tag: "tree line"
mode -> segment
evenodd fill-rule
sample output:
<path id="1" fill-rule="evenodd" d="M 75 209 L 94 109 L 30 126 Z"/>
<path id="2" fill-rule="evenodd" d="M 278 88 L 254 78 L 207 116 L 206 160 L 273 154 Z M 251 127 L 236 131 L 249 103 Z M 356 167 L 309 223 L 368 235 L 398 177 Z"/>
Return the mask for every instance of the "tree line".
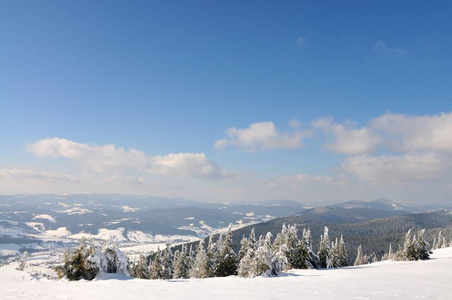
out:
<path id="1" fill-rule="evenodd" d="M 312 269 L 335 268 L 348 266 L 348 256 L 343 236 L 330 242 L 328 227 L 324 226 L 324 231 L 320 238 L 319 252 L 314 252 L 310 229 L 303 228 L 300 239 L 295 225 L 283 225 L 281 230 L 274 239 L 270 232 L 257 238 L 253 228 L 248 237 L 244 236 L 240 242 L 240 248 L 238 252 L 234 252 L 232 225 L 230 224 L 227 230 L 215 239 L 212 234 L 207 242 L 201 241 L 196 245 L 185 245 L 173 252 L 168 242 L 164 250 L 159 250 L 148 256 L 140 255 L 137 261 L 132 262 L 113 244 L 105 243 L 101 246 L 90 241 L 82 240 L 79 246 L 72 250 L 67 251 L 64 256 L 63 264 L 56 268 L 58 276 L 74 280 L 84 279 L 91 280 L 100 272 L 113 273 L 118 273 L 142 279 L 175 279 L 221 277 L 236 275 L 243 277 L 270 276 L 277 276 L 283 271 L 291 269 Z M 409 230 L 406 235 L 404 245 L 394 254 L 390 245 L 388 254 L 383 255 L 383 259 L 408 260 L 428 259 L 430 253 L 429 246 L 423 239 L 424 229 L 413 236 Z M 360 265 L 376 261 L 376 256 L 364 254 L 360 245 L 357 250 L 357 255 L 354 265 Z M 441 241 L 441 246 L 446 242 L 440 235 Z"/>

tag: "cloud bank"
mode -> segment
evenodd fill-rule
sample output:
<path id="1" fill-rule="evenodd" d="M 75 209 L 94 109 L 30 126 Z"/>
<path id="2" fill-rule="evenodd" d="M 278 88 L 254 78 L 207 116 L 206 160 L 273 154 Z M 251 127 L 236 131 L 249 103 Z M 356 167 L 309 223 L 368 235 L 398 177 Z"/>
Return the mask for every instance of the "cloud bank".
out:
<path id="1" fill-rule="evenodd" d="M 348 156 L 339 168 L 345 173 L 355 176 L 360 180 L 373 185 L 401 185 L 425 183 L 431 181 L 441 182 L 451 174 L 452 148 L 452 113 L 443 113 L 435 115 L 413 116 L 398 114 L 388 113 L 371 120 L 363 127 L 358 127 L 354 124 L 349 122 L 342 124 L 336 123 L 332 118 L 323 118 L 312 122 L 313 128 L 322 131 L 327 141 L 323 146 L 324 150 Z"/>
<path id="2" fill-rule="evenodd" d="M 68 159 L 82 165 L 91 171 L 98 173 L 107 173 L 120 174 L 129 171 L 134 171 L 140 173 L 157 174 L 167 176 L 201 178 L 214 180 L 227 178 L 233 176 L 232 172 L 221 169 L 216 163 L 209 159 L 202 153 L 177 153 L 165 155 L 153 156 L 149 156 L 139 150 L 133 149 L 128 150 L 114 145 L 89 145 L 76 142 L 61 138 L 56 137 L 52 138 L 42 139 L 34 143 L 30 144 L 27 148 L 29 152 L 39 157 L 64 158 Z"/>
<path id="3" fill-rule="evenodd" d="M 232 201 L 240 199 L 265 200 L 285 198 L 309 202 L 322 201 L 345 201 L 350 199 L 383 197 L 414 202 L 414 199 L 440 199 L 448 202 L 452 186 L 449 179 L 452 175 L 452 113 L 442 113 L 431 115 L 411 115 L 387 113 L 371 119 L 360 125 L 351 121 L 338 122 L 332 118 L 324 117 L 313 120 L 307 128 L 295 119 L 289 120 L 286 131 L 277 128 L 273 122 L 257 122 L 243 128 L 231 127 L 225 131 L 225 136 L 215 142 L 215 148 L 233 148 L 245 151 L 245 156 L 272 157 L 254 169 L 246 169 L 246 161 L 240 173 L 224 169 L 203 153 L 174 153 L 159 155 L 150 155 L 136 149 L 126 149 L 112 144 L 104 145 L 85 144 L 58 137 L 42 139 L 28 145 L 26 149 L 38 159 L 34 169 L 27 167 L 0 167 L 0 189 L 3 193 L 42 192 L 130 193 L 221 201 Z M 65 161 L 71 163 L 74 168 L 66 168 Z M 225 157 L 231 153 L 225 151 L 220 154 Z"/>
<path id="4" fill-rule="evenodd" d="M 257 150 L 286 149 L 292 149 L 301 147 L 303 139 L 312 135 L 311 131 L 303 131 L 296 129 L 299 124 L 295 121 L 291 122 L 292 127 L 295 127 L 293 131 L 287 132 L 282 132 L 278 130 L 273 122 L 262 122 L 252 123 L 248 128 L 237 128 L 233 127 L 226 130 L 225 134 L 227 138 L 217 140 L 214 145 L 217 149 L 225 148 L 227 146 L 234 146 L 248 152 L 253 152 Z"/>

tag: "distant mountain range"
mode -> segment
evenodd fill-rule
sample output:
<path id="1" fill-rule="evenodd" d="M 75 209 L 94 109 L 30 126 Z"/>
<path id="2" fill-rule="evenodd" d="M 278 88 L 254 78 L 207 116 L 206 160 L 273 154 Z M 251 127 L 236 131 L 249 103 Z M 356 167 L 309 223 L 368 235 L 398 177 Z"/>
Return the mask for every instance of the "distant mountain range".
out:
<path id="1" fill-rule="evenodd" d="M 360 222 L 374 219 L 417 212 L 415 210 L 388 200 L 382 199 L 378 199 L 376 200 L 367 202 L 356 200 L 343 203 L 326 206 L 322 206 L 305 210 L 297 214 L 307 219 L 311 218 L 316 221 L 321 221 L 329 223 L 339 223 Z"/>
<path id="2" fill-rule="evenodd" d="M 298 228 L 309 227 L 316 246 L 325 226 L 329 226 L 331 241 L 343 233 L 352 260 L 357 246 L 361 244 L 365 252 L 380 255 L 386 250 L 390 242 L 395 249 L 408 229 L 428 229 L 427 236 L 430 240 L 440 229 L 452 238 L 452 213 L 446 210 L 423 213 L 418 213 L 413 209 L 388 200 L 380 199 L 367 202 L 355 200 L 344 203 L 305 209 L 303 204 L 288 200 L 276 200 L 255 204 L 223 203 L 212 203 L 176 198 L 118 195 L 92 194 L 54 195 L 34 195 L 0 196 L 0 258 L 3 248 L 19 245 L 18 249 L 32 251 L 58 246 L 65 247 L 83 237 L 106 239 L 112 236 L 118 240 L 122 246 L 132 247 L 147 244 L 149 252 L 153 245 L 165 243 L 169 239 L 175 243 L 193 241 L 224 229 L 230 222 L 235 226 L 234 237 L 237 250 L 243 234 L 249 235 L 251 228 L 255 228 L 257 236 L 264 235 L 270 231 L 275 236 L 280 231 L 283 224 L 296 224 Z"/>
<path id="3" fill-rule="evenodd" d="M 330 241 L 343 235 L 346 242 L 351 263 L 356 255 L 356 249 L 360 244 L 366 254 L 374 253 L 380 257 L 383 253 L 388 251 L 388 247 L 391 242 L 394 250 L 402 243 L 406 232 L 410 229 L 416 230 L 427 229 L 426 239 L 431 242 L 441 229 L 448 238 L 452 238 L 452 210 L 442 210 L 430 212 L 414 213 L 413 209 L 403 206 L 388 200 L 378 199 L 370 202 L 354 201 L 309 209 L 292 216 L 278 218 L 265 222 L 245 227 L 234 231 L 234 242 L 237 250 L 240 246 L 239 242 L 243 235 L 249 235 L 251 228 L 255 228 L 257 236 L 271 232 L 274 236 L 281 231 L 282 224 L 296 224 L 298 229 L 310 228 L 315 247 L 318 245 L 324 226 L 329 226 Z"/>
<path id="4" fill-rule="evenodd" d="M 274 218 L 293 214 L 304 209 L 301 203 L 281 201 L 277 203 L 253 204 L 228 204 L 203 202 L 177 198 L 119 195 L 91 194 L 73 194 L 65 195 L 47 194 L 45 195 L 32 195 L 0 196 L 0 257 L 3 244 L 20 244 L 22 248 L 32 252 L 34 248 L 45 248 L 44 243 L 68 243 L 75 242 L 82 237 L 107 238 L 112 235 L 123 243 L 163 243 L 168 240 L 187 241 L 200 238 L 208 235 L 213 231 L 227 227 L 230 222 L 238 227 L 270 220 Z"/>

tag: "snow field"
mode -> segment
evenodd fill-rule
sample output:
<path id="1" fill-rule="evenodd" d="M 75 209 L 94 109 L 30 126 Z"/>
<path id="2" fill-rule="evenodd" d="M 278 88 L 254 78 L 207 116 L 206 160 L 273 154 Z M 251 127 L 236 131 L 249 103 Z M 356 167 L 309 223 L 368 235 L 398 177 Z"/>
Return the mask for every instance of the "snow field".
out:
<path id="1" fill-rule="evenodd" d="M 413 262 L 403 262 L 387 261 L 363 266 L 323 270 L 292 270 L 284 273 L 279 277 L 258 277 L 253 279 L 236 277 L 176 280 L 142 280 L 114 274 L 103 274 L 93 281 L 82 281 L 74 282 L 49 280 L 45 278 L 37 280 L 27 273 L 15 270 L 16 264 L 11 264 L 0 268 L 0 299 L 147 299 L 285 299 L 413 299 L 417 298 L 440 299 L 452 299 L 452 248 L 436 249 L 430 260 Z"/>

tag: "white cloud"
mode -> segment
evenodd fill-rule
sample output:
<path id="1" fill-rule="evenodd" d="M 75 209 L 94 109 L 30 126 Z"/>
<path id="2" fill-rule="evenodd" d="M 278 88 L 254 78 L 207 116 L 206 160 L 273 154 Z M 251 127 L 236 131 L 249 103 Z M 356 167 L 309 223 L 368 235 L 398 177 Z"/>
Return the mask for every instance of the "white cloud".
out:
<path id="1" fill-rule="evenodd" d="M 408 51 L 406 49 L 400 48 L 392 48 L 387 46 L 386 43 L 380 40 L 377 40 L 373 48 L 374 51 L 381 54 L 400 54 L 404 55 L 408 54 Z"/>
<path id="2" fill-rule="evenodd" d="M 80 179 L 74 176 L 64 174 L 49 172 L 43 172 L 35 171 L 27 169 L 11 168 L 4 168 L 0 170 L 0 178 L 5 179 L 47 179 L 51 180 L 71 182 L 76 183 L 80 181 Z"/>
<path id="3" fill-rule="evenodd" d="M 83 165 L 90 170 L 99 173 L 103 173 L 107 172 L 111 173 L 120 174 L 127 171 L 131 171 L 169 176 L 175 176 L 190 177 L 210 179 L 220 179 L 232 176 L 232 173 L 221 169 L 216 163 L 209 159 L 202 153 L 178 153 L 161 156 L 148 156 L 139 150 L 131 149 L 127 151 L 123 148 L 119 148 L 114 145 L 90 145 L 79 143 L 64 139 L 55 137 L 55 138 L 42 139 L 28 146 L 28 151 L 39 157 L 51 157 L 56 158 L 61 157 L 66 158 Z"/>
<path id="4" fill-rule="evenodd" d="M 371 131 L 378 132 L 384 137 L 386 146 L 388 149 L 401 152 L 424 151 L 452 152 L 452 112 L 450 113 L 443 113 L 435 115 L 413 116 L 409 116 L 401 114 L 396 114 L 388 113 L 372 120 L 369 126 Z"/>
<path id="5" fill-rule="evenodd" d="M 163 156 L 156 156 L 152 157 L 152 172 L 155 173 L 168 176 L 175 176 L 196 177 L 210 179 L 220 179 L 233 176 L 233 173 L 221 169 L 218 165 L 208 158 L 202 153 L 180 153 L 176 154 L 171 154 Z"/>
<path id="6" fill-rule="evenodd" d="M 292 186 L 296 186 L 300 184 L 315 183 L 327 184 L 334 186 L 346 186 L 349 182 L 349 180 L 345 174 L 341 174 L 337 176 L 311 176 L 307 174 L 298 174 L 294 176 L 286 176 L 278 178 L 279 182 L 284 184 L 288 184 Z M 276 186 L 276 183 L 272 183 L 272 186 Z"/>
<path id="7" fill-rule="evenodd" d="M 326 150 L 336 153 L 351 155 L 372 152 L 381 141 L 378 135 L 377 135 L 367 128 L 355 128 L 342 124 L 335 123 L 332 118 L 321 118 L 311 123 L 313 128 L 323 130 L 328 137 L 332 137 L 335 139 L 333 143 L 328 143 L 323 146 Z"/>
<path id="8" fill-rule="evenodd" d="M 313 135 L 310 131 L 301 131 L 297 130 L 290 132 L 279 132 L 273 122 L 259 122 L 251 124 L 248 128 L 238 129 L 234 127 L 226 130 L 227 138 L 217 140 L 214 145 L 217 148 L 223 148 L 229 145 L 233 145 L 246 151 L 254 152 L 256 150 L 261 149 L 265 150 L 270 149 L 289 149 L 301 147 L 303 138 Z"/>
<path id="9" fill-rule="evenodd" d="M 443 113 L 434 115 L 414 116 L 399 114 L 387 113 L 371 120 L 363 127 L 358 128 L 355 124 L 348 123 L 340 124 L 329 118 L 323 118 L 313 121 L 311 125 L 314 129 L 322 130 L 327 138 L 327 142 L 322 147 L 328 151 L 348 155 L 341 165 L 340 170 L 350 176 L 355 176 L 359 181 L 368 183 L 373 186 L 403 186 L 408 185 L 415 187 L 421 184 L 430 185 L 445 184 L 446 180 L 452 174 L 452 113 Z"/>
<path id="10" fill-rule="evenodd" d="M 445 175 L 451 167 L 450 161 L 444 157 L 435 153 L 421 153 L 419 154 L 407 154 L 400 156 L 389 155 L 373 156 L 364 155 L 349 157 L 342 163 L 341 167 L 343 171 L 349 174 L 356 175 L 358 179 L 369 183 L 373 185 L 407 185 L 412 184 L 427 183 L 431 181 L 444 181 Z"/>
<path id="11" fill-rule="evenodd" d="M 336 153 L 351 155 L 372 153 L 381 147 L 389 151 L 394 151 L 402 153 L 407 153 L 419 151 L 427 151 L 452 152 L 452 113 L 443 113 L 436 115 L 414 116 L 410 116 L 399 114 L 387 113 L 370 121 L 366 127 L 357 128 L 351 124 L 340 124 L 335 122 L 330 118 L 323 118 L 316 120 L 311 123 L 312 127 L 323 131 L 327 137 L 333 141 L 324 144 L 324 149 Z"/>

